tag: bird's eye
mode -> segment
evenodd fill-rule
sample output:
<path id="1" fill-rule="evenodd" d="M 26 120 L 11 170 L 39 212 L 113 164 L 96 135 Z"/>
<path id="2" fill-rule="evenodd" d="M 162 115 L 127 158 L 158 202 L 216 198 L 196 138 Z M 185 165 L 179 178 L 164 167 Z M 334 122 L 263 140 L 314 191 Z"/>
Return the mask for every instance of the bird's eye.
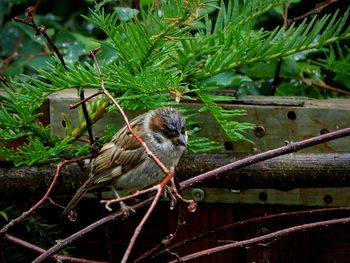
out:
<path id="1" fill-rule="evenodd" d="M 181 132 L 182 135 L 186 134 L 185 133 L 185 127 L 182 127 Z"/>
<path id="2" fill-rule="evenodd" d="M 175 129 L 171 127 L 166 127 L 163 131 L 162 129 L 162 133 L 163 133 L 165 137 L 169 138 L 173 138 L 177 136 L 178 136 L 178 131 Z"/>

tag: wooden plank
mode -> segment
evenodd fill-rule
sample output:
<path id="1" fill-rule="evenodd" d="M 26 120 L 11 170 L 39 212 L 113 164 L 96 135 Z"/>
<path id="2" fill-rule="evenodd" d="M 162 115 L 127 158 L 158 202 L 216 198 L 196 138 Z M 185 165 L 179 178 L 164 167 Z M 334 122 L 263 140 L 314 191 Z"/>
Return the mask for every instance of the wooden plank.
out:
<path id="1" fill-rule="evenodd" d="M 219 188 L 193 188 L 185 190 L 185 197 L 190 198 L 194 198 L 201 202 L 212 203 L 243 204 L 262 204 L 266 205 L 313 206 L 329 207 L 332 206 L 346 206 L 350 205 L 350 187 L 342 187 L 338 188 L 299 188 L 288 191 L 284 191 L 273 189 L 258 189 L 234 190 Z"/>
<path id="2" fill-rule="evenodd" d="M 232 103 L 223 103 L 222 106 L 229 109 L 243 109 L 247 110 L 247 115 L 233 120 L 249 122 L 257 125 L 259 128 L 247 132 L 247 138 L 255 142 L 255 145 L 249 143 L 241 142 L 234 142 L 232 144 L 214 119 L 209 113 L 201 113 L 196 117 L 202 122 L 198 136 L 205 136 L 216 140 L 223 145 L 225 144 L 233 145 L 233 149 L 229 152 L 258 152 L 282 146 L 291 141 L 298 141 L 318 135 L 329 131 L 333 131 L 350 126 L 350 105 L 348 100 L 344 99 L 316 100 L 306 98 L 286 97 L 251 97 L 250 96 L 240 98 Z M 82 118 L 78 110 L 70 110 L 69 105 L 79 100 L 76 90 L 66 90 L 49 95 L 50 107 L 50 117 L 53 132 L 60 136 L 64 136 L 64 128 L 62 124 L 63 119 L 62 113 L 68 116 L 73 125 L 77 125 Z M 303 152 L 343 152 L 350 151 L 350 138 L 345 138 L 339 140 L 330 142 L 303 150 Z M 105 115 L 93 128 L 97 136 L 101 135 L 104 129 L 106 124 L 112 124 L 120 127 L 125 125 L 116 111 Z M 192 102 L 184 102 L 184 105 L 190 105 L 197 109 L 201 108 L 201 104 Z M 127 112 L 131 119 L 142 111 Z M 96 92 L 94 89 L 86 89 L 86 97 Z"/>
<path id="3" fill-rule="evenodd" d="M 224 176 L 199 186 L 206 188 L 222 188 L 222 191 L 217 190 L 217 197 L 220 202 L 226 198 L 225 194 L 230 193 L 226 200 L 231 203 L 232 192 L 226 192 L 232 190 L 240 190 L 248 195 L 236 195 L 234 201 L 246 202 L 257 201 L 257 197 L 262 190 L 249 192 L 243 190 L 248 189 L 271 189 L 282 190 L 278 192 L 271 192 L 271 197 L 267 197 L 268 202 L 278 199 L 280 193 L 299 188 L 334 188 L 330 195 L 335 195 L 336 187 L 350 187 L 350 153 L 341 154 L 292 154 L 276 158 L 228 173 Z M 35 195 L 41 195 L 47 188 L 55 172 L 55 165 L 41 167 L 7 168 L 0 169 L 0 199 L 12 201 L 13 198 L 25 198 Z M 200 154 L 194 155 L 186 153 L 181 160 L 177 172 L 177 177 L 181 181 L 234 160 L 232 156 L 225 154 Z M 59 196 L 72 195 L 76 190 L 86 179 L 89 173 L 89 165 L 79 166 L 74 163 L 63 168 L 59 182 L 55 187 L 55 194 Z M 292 195 L 279 200 L 285 204 L 302 202 L 301 197 L 297 198 L 298 193 L 290 192 Z M 325 192 L 321 192 L 317 197 L 315 202 L 323 206 Z M 344 195 L 344 200 L 349 199 L 346 192 L 339 192 Z M 203 201 L 213 202 L 215 195 L 211 198 Z M 341 198 L 336 197 L 334 202 Z M 305 191 L 306 195 L 310 192 Z"/>

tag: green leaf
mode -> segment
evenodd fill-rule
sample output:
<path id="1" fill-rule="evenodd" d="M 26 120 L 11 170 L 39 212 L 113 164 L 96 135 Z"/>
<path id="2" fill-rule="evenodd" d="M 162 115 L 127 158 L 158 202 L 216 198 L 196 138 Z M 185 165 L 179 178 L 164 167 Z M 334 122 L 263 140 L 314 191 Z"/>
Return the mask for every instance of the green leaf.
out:
<path id="1" fill-rule="evenodd" d="M 0 211 L 0 216 L 2 217 L 7 221 L 8 221 L 8 217 L 5 211 Z"/>

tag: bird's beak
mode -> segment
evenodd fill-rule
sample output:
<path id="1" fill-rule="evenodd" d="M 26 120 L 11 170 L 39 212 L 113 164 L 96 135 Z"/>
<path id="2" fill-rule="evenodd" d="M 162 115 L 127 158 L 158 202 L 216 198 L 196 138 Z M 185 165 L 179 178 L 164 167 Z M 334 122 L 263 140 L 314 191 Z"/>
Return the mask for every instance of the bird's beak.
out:
<path id="1" fill-rule="evenodd" d="M 179 135 L 181 136 L 174 138 L 173 142 L 178 145 L 180 145 L 186 147 L 187 145 L 187 136 L 182 134 Z"/>

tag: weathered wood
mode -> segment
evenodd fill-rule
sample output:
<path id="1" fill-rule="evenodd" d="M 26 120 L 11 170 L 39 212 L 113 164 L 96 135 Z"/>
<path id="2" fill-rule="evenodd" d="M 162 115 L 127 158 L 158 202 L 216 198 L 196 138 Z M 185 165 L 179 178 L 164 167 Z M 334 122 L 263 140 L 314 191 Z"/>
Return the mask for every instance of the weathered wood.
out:
<path id="1" fill-rule="evenodd" d="M 248 131 L 246 135 L 248 139 L 252 140 L 255 144 L 243 142 L 231 142 L 212 116 L 208 113 L 201 113 L 196 117 L 202 123 L 199 124 L 200 130 L 197 136 L 205 136 L 215 140 L 224 145 L 228 143 L 232 146 L 231 152 L 240 152 L 253 153 L 257 151 L 264 151 L 282 146 L 287 142 L 292 141 L 299 141 L 305 139 L 330 131 L 334 131 L 343 128 L 350 127 L 350 104 L 348 100 L 342 99 L 317 100 L 300 97 L 268 97 L 262 96 L 258 97 L 250 96 L 242 97 L 232 102 L 223 102 L 219 105 L 229 109 L 246 109 L 247 115 L 233 120 L 252 123 L 257 125 L 258 129 Z M 76 126 L 82 119 L 77 110 L 70 110 L 69 105 L 79 100 L 79 98 L 75 90 L 68 90 L 70 89 L 49 95 L 50 109 L 50 119 L 53 132 L 60 136 L 64 135 L 63 117 L 62 112 L 70 119 L 73 126 Z M 303 152 L 350 152 L 350 138 L 345 138 L 337 140 L 303 150 Z M 107 113 L 93 128 L 96 135 L 101 135 L 106 124 L 112 124 L 119 128 L 124 124 L 118 112 Z M 184 105 L 190 105 L 195 109 L 199 109 L 203 105 L 194 101 L 183 102 Z M 132 111 L 127 113 L 130 118 L 140 114 L 141 111 Z M 93 89 L 87 89 L 86 97 L 98 91 Z"/>
<path id="2" fill-rule="evenodd" d="M 213 180 L 205 184 L 206 187 L 220 187 L 234 189 L 267 188 L 286 190 L 301 187 L 335 187 L 348 186 L 350 182 L 350 153 L 318 154 L 307 154 L 294 153 L 278 157 L 231 172 L 217 180 Z M 182 159 L 178 169 L 178 173 L 182 180 L 189 178 L 209 170 L 213 169 L 242 158 L 243 156 L 239 157 L 226 154 L 206 154 L 196 155 L 194 154 Z"/>
<path id="3" fill-rule="evenodd" d="M 341 187 L 337 188 L 299 188 L 288 191 L 284 191 L 273 189 L 258 189 L 234 190 L 219 188 L 198 188 L 186 189 L 184 193 L 186 198 L 193 198 L 201 202 L 210 203 L 244 204 L 282 205 L 295 206 L 319 206 L 323 207 L 332 206 L 348 206 L 350 203 L 350 187 Z"/>
<path id="4" fill-rule="evenodd" d="M 230 173 L 225 176 L 197 187 L 207 187 L 240 190 L 256 188 L 261 189 L 277 189 L 286 191 L 297 188 L 340 187 L 345 187 L 350 186 L 350 153 L 343 153 L 339 154 L 292 154 L 265 161 Z M 6 168 L 0 169 L 0 199 L 4 199 L 12 197 L 21 198 L 25 198 L 30 195 L 43 193 L 47 188 L 55 172 L 55 165 L 49 166 L 25 168 Z M 177 170 L 177 175 L 180 181 L 199 174 L 243 157 L 239 157 L 227 154 L 185 154 L 183 157 Z M 55 195 L 71 195 L 83 182 L 86 178 L 89 172 L 88 166 L 80 167 L 74 163 L 64 168 L 58 184 L 55 188 Z"/>

